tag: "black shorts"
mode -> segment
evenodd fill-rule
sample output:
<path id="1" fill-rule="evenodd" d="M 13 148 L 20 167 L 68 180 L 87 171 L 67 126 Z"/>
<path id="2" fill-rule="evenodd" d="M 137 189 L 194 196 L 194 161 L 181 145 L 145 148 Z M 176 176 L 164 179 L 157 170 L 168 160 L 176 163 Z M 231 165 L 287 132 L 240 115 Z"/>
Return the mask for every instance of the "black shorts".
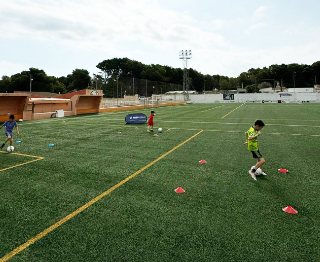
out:
<path id="1" fill-rule="evenodd" d="M 262 158 L 262 156 L 259 150 L 255 151 L 251 151 L 251 152 L 253 156 L 253 158 L 257 158 L 258 159 Z"/>

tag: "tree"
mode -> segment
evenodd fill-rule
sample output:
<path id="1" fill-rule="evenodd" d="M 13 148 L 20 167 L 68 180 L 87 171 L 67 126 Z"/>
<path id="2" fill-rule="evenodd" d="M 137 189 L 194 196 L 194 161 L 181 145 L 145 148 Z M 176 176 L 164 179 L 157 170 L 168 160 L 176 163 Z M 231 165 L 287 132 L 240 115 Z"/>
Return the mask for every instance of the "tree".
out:
<path id="1" fill-rule="evenodd" d="M 84 69 L 74 69 L 72 73 L 67 76 L 68 80 L 66 81 L 71 83 L 66 87 L 68 91 L 78 90 L 85 89 L 89 86 L 90 86 L 91 80 L 91 78 L 88 71 Z"/>
<path id="2" fill-rule="evenodd" d="M 67 92 L 66 86 L 62 83 L 60 82 L 58 78 L 51 76 L 50 77 L 49 75 L 48 80 L 50 87 L 50 92 L 56 93 L 63 94 Z"/>
<path id="3" fill-rule="evenodd" d="M 241 73 L 238 77 L 238 82 L 239 82 L 241 86 L 246 86 L 252 84 L 250 79 L 249 78 L 248 74 L 245 72 Z"/>
<path id="4" fill-rule="evenodd" d="M 224 76 L 220 76 L 220 84 L 219 82 L 220 86 L 220 90 L 228 90 L 232 89 L 229 83 L 229 78 Z"/>
<path id="5" fill-rule="evenodd" d="M 268 88 L 273 86 L 268 82 L 263 82 L 258 85 L 258 89 L 259 91 L 264 88 Z"/>
<path id="6" fill-rule="evenodd" d="M 146 65 L 142 73 L 143 78 L 150 80 L 159 81 L 163 81 L 165 80 L 165 76 L 166 72 L 165 68 L 159 65 L 155 65 L 153 64 L 151 65 Z"/>
<path id="7" fill-rule="evenodd" d="M 112 58 L 114 59 L 105 60 L 97 65 L 96 67 L 104 72 L 106 80 L 116 75 L 120 75 L 121 71 L 122 72 L 125 74 L 129 73 L 128 72 L 128 67 L 124 65 L 128 62 L 127 59 L 128 58 L 119 59 L 121 58 Z"/>
<path id="8" fill-rule="evenodd" d="M 1 80 L 0 81 L 0 93 L 5 93 L 9 91 L 10 91 L 11 87 L 11 78 L 7 76 L 2 76 Z"/>
<path id="9" fill-rule="evenodd" d="M 204 87 L 204 78 L 202 74 L 195 70 L 191 68 L 189 70 L 189 76 L 191 84 L 194 89 L 199 92 L 202 92 Z"/>
<path id="10" fill-rule="evenodd" d="M 259 93 L 259 89 L 257 84 L 253 84 L 251 85 L 247 85 L 245 88 L 248 94 L 249 93 Z"/>
<path id="11" fill-rule="evenodd" d="M 320 82 L 320 61 L 316 61 L 318 62 L 313 63 L 311 66 L 313 70 L 315 78 L 315 83 L 316 81 L 315 85 L 316 84 Z"/>

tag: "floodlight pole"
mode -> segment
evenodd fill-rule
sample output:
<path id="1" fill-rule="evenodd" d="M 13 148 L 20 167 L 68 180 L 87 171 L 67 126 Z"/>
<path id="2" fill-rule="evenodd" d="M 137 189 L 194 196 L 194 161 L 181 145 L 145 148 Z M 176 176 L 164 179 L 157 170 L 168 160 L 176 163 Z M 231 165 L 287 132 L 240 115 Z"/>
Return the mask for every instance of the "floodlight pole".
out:
<path id="1" fill-rule="evenodd" d="M 179 59 L 182 59 L 183 63 L 183 93 L 185 97 L 185 101 L 188 101 L 189 99 L 189 85 L 190 87 L 189 80 L 189 75 L 187 61 L 192 58 L 192 55 L 191 50 L 181 50 L 179 53 Z"/>

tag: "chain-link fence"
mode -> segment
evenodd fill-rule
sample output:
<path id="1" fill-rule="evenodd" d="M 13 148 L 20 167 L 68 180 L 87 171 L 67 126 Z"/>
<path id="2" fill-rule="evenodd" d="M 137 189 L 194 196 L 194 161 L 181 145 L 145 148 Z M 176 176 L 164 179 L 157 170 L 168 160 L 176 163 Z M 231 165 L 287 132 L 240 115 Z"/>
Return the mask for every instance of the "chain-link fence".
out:
<path id="1" fill-rule="evenodd" d="M 174 91 L 183 92 L 183 86 L 176 84 L 158 81 L 154 81 L 146 79 L 139 79 L 131 77 L 121 77 L 113 79 L 108 79 L 105 85 L 102 81 L 97 83 L 97 88 L 103 89 L 104 97 L 102 105 L 103 108 L 113 107 L 132 106 L 144 105 L 153 106 L 158 106 L 165 103 L 172 102 L 180 102 L 184 100 L 183 96 L 180 95 L 176 96 L 170 96 L 170 99 L 166 94 L 167 92 Z"/>
<path id="2" fill-rule="evenodd" d="M 145 79 L 140 79 L 132 77 L 125 77 L 121 76 L 118 78 L 112 78 L 105 80 L 100 78 L 96 82 L 92 83 L 95 88 L 104 90 L 104 97 L 113 98 L 122 98 L 126 95 L 134 96 L 134 95 L 138 94 L 139 96 L 150 97 L 154 94 L 158 95 L 163 94 L 170 91 L 182 91 L 183 87 L 182 85 L 164 82 Z"/>
<path id="3" fill-rule="evenodd" d="M 183 102 L 185 97 L 184 98 L 184 94 L 164 94 L 160 95 L 152 95 L 151 97 L 137 96 L 139 95 L 131 96 L 126 95 L 122 98 L 103 98 L 102 104 L 102 108 L 116 107 L 133 106 L 146 106 L 150 107 L 155 106 L 159 106 L 171 103 Z"/>

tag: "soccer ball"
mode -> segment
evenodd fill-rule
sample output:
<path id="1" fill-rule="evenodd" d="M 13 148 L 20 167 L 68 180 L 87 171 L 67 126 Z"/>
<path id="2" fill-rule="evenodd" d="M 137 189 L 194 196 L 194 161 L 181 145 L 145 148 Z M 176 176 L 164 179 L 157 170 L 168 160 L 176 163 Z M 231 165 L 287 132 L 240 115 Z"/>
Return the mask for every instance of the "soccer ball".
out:
<path id="1" fill-rule="evenodd" d="M 8 145 L 7 150 L 9 153 L 14 151 L 14 147 L 13 146 L 9 146 Z"/>
<path id="2" fill-rule="evenodd" d="M 162 128 L 158 128 L 158 132 L 162 133 L 160 132 L 162 132 Z"/>
<path id="3" fill-rule="evenodd" d="M 262 172 L 261 168 L 258 168 L 255 173 L 257 175 L 261 175 L 263 171 Z M 256 166 L 252 166 L 251 169 L 252 169 Z"/>

